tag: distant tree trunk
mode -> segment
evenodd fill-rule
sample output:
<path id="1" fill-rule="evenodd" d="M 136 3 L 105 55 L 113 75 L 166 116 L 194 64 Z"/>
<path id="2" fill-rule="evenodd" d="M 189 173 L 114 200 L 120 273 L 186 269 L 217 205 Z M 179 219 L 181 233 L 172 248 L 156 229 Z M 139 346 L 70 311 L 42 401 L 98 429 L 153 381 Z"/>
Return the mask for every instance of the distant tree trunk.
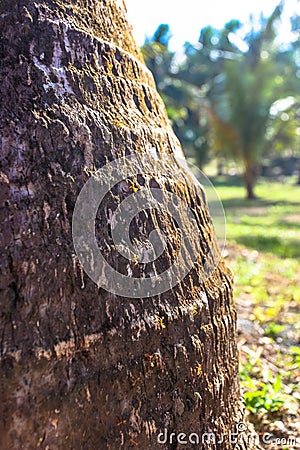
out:
<path id="1" fill-rule="evenodd" d="M 223 176 L 224 174 L 224 161 L 219 159 L 217 163 L 217 176 Z"/>
<path id="2" fill-rule="evenodd" d="M 245 186 L 246 190 L 247 199 L 255 199 L 256 197 L 254 190 L 257 174 L 257 168 L 251 164 L 246 164 L 245 170 L 243 176 Z"/>
<path id="3" fill-rule="evenodd" d="M 1 380 L 0 442 L 3 449 L 112 449 L 180 449 L 173 436 L 164 446 L 158 441 L 159 433 L 197 433 L 201 444 L 187 443 L 183 448 L 230 450 L 238 447 L 227 437 L 245 417 L 238 381 L 238 354 L 236 342 L 236 312 L 231 289 L 233 277 L 222 261 L 206 282 L 200 280 L 201 260 L 177 286 L 162 294 L 147 298 L 134 299 L 118 296 L 99 288 L 85 274 L 74 252 L 71 229 L 74 206 L 79 193 L 92 171 L 121 156 L 132 154 L 154 154 L 160 159 L 177 151 L 178 143 L 169 126 L 164 107 L 158 95 L 151 75 L 145 67 L 125 19 L 122 0 L 47 0 L 2 0 L 0 5 L 1 55 L 1 113 L 0 120 L 2 144 L 0 173 L 1 251 L 0 293 L 1 297 Z M 163 192 L 172 191 L 186 199 L 196 213 L 202 252 L 201 257 L 204 262 L 214 238 L 210 219 L 190 177 L 173 161 L 168 178 L 157 172 L 137 178 L 134 182 L 159 187 Z M 98 224 L 97 235 L 110 260 L 114 254 L 109 224 L 110 208 L 114 209 L 119 193 L 109 198 Z M 158 211 L 151 211 L 140 218 L 137 236 L 146 235 L 149 224 L 158 222 Z M 164 220 L 167 236 L 176 243 L 177 230 L 175 222 Z M 219 442 L 201 443 L 202 433 L 215 433 Z M 239 449 L 258 448 L 253 439 L 247 444 L 244 438 Z M 144 268 L 132 260 L 130 270 L 143 272 Z M 174 248 L 169 246 L 165 258 L 170 259 Z"/>

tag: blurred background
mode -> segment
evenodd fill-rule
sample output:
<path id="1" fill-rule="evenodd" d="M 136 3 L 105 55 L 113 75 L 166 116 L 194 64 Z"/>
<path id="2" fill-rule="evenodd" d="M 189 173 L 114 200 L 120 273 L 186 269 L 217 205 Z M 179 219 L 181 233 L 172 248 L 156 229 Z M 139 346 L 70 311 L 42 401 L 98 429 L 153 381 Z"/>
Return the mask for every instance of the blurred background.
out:
<path id="1" fill-rule="evenodd" d="M 300 143 L 300 0 L 254 0 L 248 1 L 226 0 L 211 0 L 207 2 L 192 0 L 175 3 L 170 0 L 143 2 L 136 0 L 126 0 L 129 19 L 147 65 L 153 74 L 159 91 L 165 103 L 170 121 L 188 159 L 210 177 L 223 203 L 227 219 L 227 245 L 225 255 L 235 274 L 235 294 L 239 315 L 239 340 L 241 359 L 240 371 L 249 416 L 261 433 L 267 432 L 280 440 L 272 448 L 300 448 L 299 400 L 300 362 Z M 298 443 L 293 446 L 293 441 L 284 443 L 284 438 L 298 438 Z"/>

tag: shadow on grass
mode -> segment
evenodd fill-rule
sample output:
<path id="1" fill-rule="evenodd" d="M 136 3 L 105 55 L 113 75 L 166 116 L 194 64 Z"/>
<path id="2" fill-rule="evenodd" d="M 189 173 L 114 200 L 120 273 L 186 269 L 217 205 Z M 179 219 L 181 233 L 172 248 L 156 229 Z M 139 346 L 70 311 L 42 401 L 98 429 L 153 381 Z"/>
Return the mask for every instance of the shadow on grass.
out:
<path id="1" fill-rule="evenodd" d="M 229 210 L 232 209 L 244 208 L 278 206 L 300 206 L 300 188 L 299 191 L 299 200 L 291 199 L 286 194 L 286 199 L 270 199 L 270 195 L 272 195 L 272 186 L 273 182 L 262 178 L 263 184 L 257 183 L 256 190 L 257 197 L 254 199 L 246 199 L 246 193 L 242 178 L 239 176 L 220 176 L 216 177 L 211 177 L 210 180 L 216 189 L 217 191 L 223 188 L 237 188 L 237 192 L 235 194 L 232 189 L 233 196 L 221 200 L 224 208 Z M 268 189 L 268 194 L 269 198 L 260 197 L 257 193 L 261 188 Z M 278 191 L 279 182 L 275 182 L 275 189 Z M 284 192 L 284 184 L 282 189 Z M 266 187 L 264 182 L 267 182 Z"/>
<path id="2" fill-rule="evenodd" d="M 300 230 L 300 222 L 294 222 L 290 221 L 280 220 L 279 222 L 278 220 L 278 225 L 282 228 L 289 230 L 293 230 L 298 229 Z M 300 243 L 297 244 L 300 246 Z"/>
<path id="3" fill-rule="evenodd" d="M 232 197 L 228 199 L 223 199 L 222 202 L 224 209 L 227 210 L 243 208 L 258 207 L 262 207 L 260 208 L 266 207 L 277 204 L 275 203 L 271 203 L 266 200 L 259 198 L 249 200 L 249 199 L 237 197 L 232 198 Z"/>
<path id="4" fill-rule="evenodd" d="M 244 187 L 243 182 L 241 177 L 239 176 L 218 176 L 216 177 L 210 177 L 210 181 L 212 182 L 215 187 Z"/>
<path id="5" fill-rule="evenodd" d="M 227 218 L 227 228 L 233 240 L 247 247 L 255 249 L 265 253 L 271 253 L 283 258 L 300 258 L 300 238 L 299 234 L 300 224 L 300 190 L 291 184 L 289 179 L 286 184 L 276 181 L 272 181 L 264 179 L 259 179 L 256 192 L 262 196 L 251 200 L 245 198 L 245 190 L 240 176 L 224 176 L 212 178 L 212 182 L 219 193 Z"/>
<path id="6" fill-rule="evenodd" d="M 291 240 L 285 241 L 279 238 L 272 236 L 248 235 L 241 235 L 233 239 L 240 244 L 254 249 L 264 253 L 271 253 L 280 257 L 285 258 L 300 258 L 300 244 L 299 240 Z"/>
<path id="7" fill-rule="evenodd" d="M 276 200 L 272 201 L 268 200 L 258 197 L 255 199 L 251 199 L 251 200 L 238 197 L 232 197 L 228 199 L 223 199 L 222 202 L 224 209 L 233 210 L 231 209 L 248 208 L 257 207 L 266 208 L 272 206 L 295 206 L 300 208 L 300 201 L 282 200 Z"/>

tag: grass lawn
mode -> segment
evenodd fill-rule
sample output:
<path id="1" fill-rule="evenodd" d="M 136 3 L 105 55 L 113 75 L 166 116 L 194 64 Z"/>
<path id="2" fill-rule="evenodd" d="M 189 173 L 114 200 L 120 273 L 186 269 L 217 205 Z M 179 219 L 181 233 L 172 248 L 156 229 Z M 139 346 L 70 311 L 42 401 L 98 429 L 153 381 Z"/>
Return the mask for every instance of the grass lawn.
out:
<path id="1" fill-rule="evenodd" d="M 262 181 L 258 183 L 256 189 L 257 199 L 253 200 L 249 200 L 245 199 L 245 189 L 240 183 L 239 179 L 234 177 L 211 179 L 222 201 L 226 213 L 227 223 L 227 237 L 229 241 L 233 241 L 262 252 L 269 252 L 281 257 L 288 258 L 300 258 L 300 186 L 296 186 L 292 180 L 280 183 Z"/>
<path id="2" fill-rule="evenodd" d="M 300 436 L 299 410 L 300 356 L 300 186 L 296 186 L 293 179 L 281 183 L 262 180 L 257 184 L 256 193 L 258 200 L 246 200 L 244 188 L 237 177 L 221 177 L 211 179 L 222 201 L 225 210 L 227 222 L 226 231 L 227 237 L 226 256 L 228 264 L 235 274 L 235 295 L 239 318 L 238 323 L 241 360 L 241 379 L 245 392 L 245 401 L 252 421 L 256 423 L 256 428 L 261 431 L 284 437 Z M 280 444 L 271 448 L 294 448 L 293 446 L 285 447 Z"/>

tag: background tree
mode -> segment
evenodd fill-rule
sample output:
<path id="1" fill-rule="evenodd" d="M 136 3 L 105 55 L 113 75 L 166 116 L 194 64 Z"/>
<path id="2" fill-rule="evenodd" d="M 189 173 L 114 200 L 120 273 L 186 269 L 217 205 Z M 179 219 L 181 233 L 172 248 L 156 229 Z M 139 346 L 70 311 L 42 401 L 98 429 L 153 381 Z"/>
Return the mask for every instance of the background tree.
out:
<path id="1" fill-rule="evenodd" d="M 300 85 L 299 81 L 300 75 L 300 17 L 296 15 L 291 17 L 291 27 L 294 39 L 286 49 L 277 55 L 277 64 L 280 64 L 284 69 L 284 74 L 283 74 L 285 81 L 288 85 L 290 96 L 286 102 L 279 102 L 279 109 L 278 132 L 280 137 L 274 141 L 279 147 L 280 150 L 284 150 L 283 154 L 288 153 L 298 159 L 298 177 L 297 184 L 300 184 L 300 131 L 299 127 L 300 113 Z M 284 149 L 280 146 L 282 138 L 286 144 Z"/>
<path id="2" fill-rule="evenodd" d="M 204 444 L 200 448 L 231 450 L 236 445 L 229 442 L 228 435 L 245 416 L 238 383 L 238 355 L 236 343 L 236 313 L 231 291 L 232 277 L 222 260 L 205 283 L 201 278 L 203 266 L 210 258 L 210 248 L 216 241 L 201 190 L 173 158 L 179 147 L 152 79 L 132 38 L 125 17 L 123 3 L 115 1 L 5 0 L 0 3 L 1 55 L 1 104 L 0 119 L 2 144 L 1 159 L 1 260 L 0 283 L 1 307 L 1 410 L 0 439 L 2 448 L 67 448 L 110 449 L 138 447 L 143 449 L 158 448 L 157 434 L 165 429 L 176 434 L 214 432 L 224 442 Z M 131 192 L 132 188 L 158 187 L 164 196 L 171 191 L 182 198 L 194 211 L 199 234 L 200 255 L 194 268 L 177 286 L 162 294 L 147 298 L 131 299 L 112 294 L 97 286 L 84 273 L 73 249 L 71 229 L 74 206 L 79 193 L 91 173 L 116 158 L 131 155 L 149 155 L 149 168 L 112 189 L 100 206 L 95 227 L 99 246 L 105 253 L 108 262 L 130 277 L 149 277 L 144 265 L 135 260 L 122 259 L 115 249 L 111 233 L 111 213 Z M 168 246 L 154 269 L 164 270 L 177 253 L 180 240 L 172 212 L 151 209 L 136 216 L 131 225 L 135 239 L 142 245 L 158 223 L 168 238 Z M 153 168 L 152 160 L 161 162 L 168 159 L 168 177 Z M 254 442 L 246 443 L 242 434 L 240 449 L 256 448 Z M 188 217 L 179 211 L 188 226 Z"/>
<path id="3" fill-rule="evenodd" d="M 298 148 L 297 120 L 292 119 L 298 116 L 297 109 L 299 102 L 299 61 L 298 38 L 287 46 L 277 41 L 278 25 L 284 6 L 281 2 L 268 19 L 261 16 L 259 24 L 253 22 L 251 30 L 245 34 L 240 23 L 234 19 L 219 30 L 209 26 L 201 30 L 198 45 L 185 44 L 185 60 L 176 63 L 176 55 L 169 53 L 168 72 L 160 71 L 160 81 L 158 86 L 163 96 L 176 133 L 180 138 L 189 155 L 195 155 L 198 163 L 201 167 L 209 160 L 216 157 L 220 159 L 234 159 L 241 168 L 248 198 L 254 198 L 254 186 L 263 159 L 271 160 L 279 149 L 286 155 L 292 148 Z M 292 99 L 289 112 L 291 120 L 287 123 L 284 105 Z M 293 17 L 293 29 L 297 34 L 297 17 Z M 175 114 L 179 111 L 179 121 Z M 277 110 L 275 105 L 282 105 Z"/>
<path id="4" fill-rule="evenodd" d="M 211 75 L 206 68 L 204 64 L 200 67 L 199 65 L 193 65 L 197 73 L 194 78 L 190 76 L 192 72 L 186 67 L 185 63 L 179 64 L 176 60 L 176 54 L 169 51 L 169 41 L 171 37 L 170 31 L 168 25 L 160 25 L 152 37 L 147 39 L 141 49 L 146 63 L 148 67 L 153 73 L 159 91 L 165 103 L 172 126 L 184 149 L 186 155 L 196 157 L 199 167 L 202 168 L 209 158 L 208 151 L 209 150 L 208 123 L 206 115 L 204 112 L 205 96 L 205 82 Z M 185 49 L 185 54 L 194 53 L 194 48 L 188 44 Z"/>
<path id="5" fill-rule="evenodd" d="M 272 106 L 278 99 L 288 97 L 289 89 L 282 72 L 282 64 L 276 64 L 279 50 L 275 48 L 274 40 L 276 35 L 275 29 L 276 21 L 280 16 L 282 8 L 278 6 L 269 19 L 262 20 L 261 27 L 258 31 L 253 29 L 246 37 L 245 42 L 248 47 L 247 52 L 241 52 L 235 57 L 227 60 L 224 66 L 224 90 L 211 109 L 215 110 L 211 114 L 213 131 L 217 137 L 218 145 L 224 145 L 224 150 L 235 157 L 242 164 L 243 176 L 248 198 L 255 198 L 254 186 L 260 163 L 263 154 L 268 152 L 270 145 L 268 130 L 273 125 L 269 123 L 277 119 L 276 109 L 271 110 Z"/>

